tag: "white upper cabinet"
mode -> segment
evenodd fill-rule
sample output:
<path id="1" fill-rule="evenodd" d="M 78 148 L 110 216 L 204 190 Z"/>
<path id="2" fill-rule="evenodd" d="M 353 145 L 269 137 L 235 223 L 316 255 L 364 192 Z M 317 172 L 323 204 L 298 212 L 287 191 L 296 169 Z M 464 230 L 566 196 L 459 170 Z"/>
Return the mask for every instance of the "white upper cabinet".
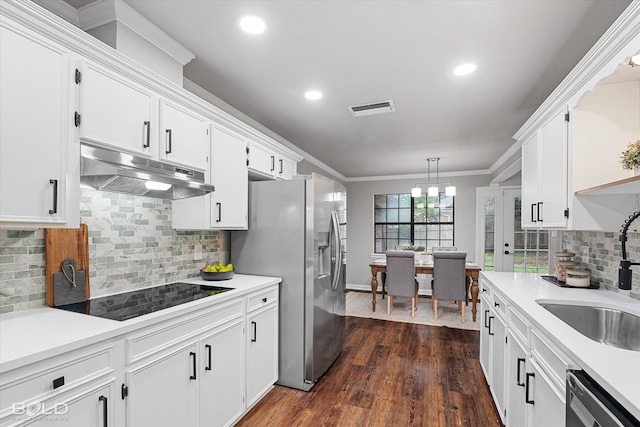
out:
<path id="1" fill-rule="evenodd" d="M 171 163 L 193 167 L 204 171 L 208 170 L 209 136 L 209 120 L 179 104 L 162 99 L 160 103 L 160 146 L 159 157 Z"/>
<path id="2" fill-rule="evenodd" d="M 244 139 L 230 131 L 214 123 L 212 127 L 212 147 L 211 152 L 212 166 L 211 170 L 212 184 L 216 187 L 212 197 L 211 228 L 222 229 L 248 229 L 248 182 L 247 159 L 247 145 Z"/>
<path id="3" fill-rule="evenodd" d="M 568 215 L 567 204 L 567 173 L 568 165 L 567 152 L 568 130 L 568 116 L 564 107 L 557 111 L 529 138 L 522 144 L 522 186 L 523 214 L 522 223 L 523 227 L 558 228 L 566 227 Z"/>
<path id="4" fill-rule="evenodd" d="M 66 49 L 17 24 L 2 20 L 0 31 L 0 227 L 36 228 L 41 227 L 79 227 L 79 145 L 74 143 L 71 136 L 73 132 L 71 101 L 71 91 L 70 54 Z"/>
<path id="5" fill-rule="evenodd" d="M 293 178 L 297 171 L 297 160 L 278 152 L 273 148 L 255 141 L 250 140 L 248 156 L 249 164 L 249 172 L 253 178 L 260 179 L 278 179 L 287 180 Z"/>
<path id="6" fill-rule="evenodd" d="M 158 151 L 157 121 L 155 119 L 157 115 L 156 108 L 157 98 L 152 91 L 119 74 L 85 60 L 80 69 L 82 74 L 78 80 L 80 96 L 78 112 L 81 116 L 78 128 L 81 140 L 129 153 L 151 157 L 155 156 Z"/>
<path id="7" fill-rule="evenodd" d="M 204 171 L 208 170 L 209 135 L 208 134 L 209 122 L 205 117 L 178 103 L 165 99 L 152 90 L 135 82 L 128 77 L 88 61 L 84 61 L 81 67 L 81 73 L 77 81 L 80 89 L 80 99 L 78 111 L 80 117 L 78 125 L 80 139 L 85 142 L 107 147 L 120 151 L 159 159 L 177 165 Z"/>

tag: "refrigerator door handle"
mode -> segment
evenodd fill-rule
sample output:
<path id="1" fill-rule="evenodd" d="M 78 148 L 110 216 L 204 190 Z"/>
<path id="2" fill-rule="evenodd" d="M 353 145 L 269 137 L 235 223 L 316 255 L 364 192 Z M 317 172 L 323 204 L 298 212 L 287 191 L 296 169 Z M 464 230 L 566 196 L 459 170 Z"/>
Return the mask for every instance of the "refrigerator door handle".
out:
<path id="1" fill-rule="evenodd" d="M 339 282 L 342 260 L 342 252 L 340 246 L 340 236 L 339 227 L 338 216 L 336 211 L 331 211 L 332 242 L 331 255 L 331 259 L 334 264 L 332 271 L 333 271 L 332 278 L 332 289 L 336 290 Z"/>

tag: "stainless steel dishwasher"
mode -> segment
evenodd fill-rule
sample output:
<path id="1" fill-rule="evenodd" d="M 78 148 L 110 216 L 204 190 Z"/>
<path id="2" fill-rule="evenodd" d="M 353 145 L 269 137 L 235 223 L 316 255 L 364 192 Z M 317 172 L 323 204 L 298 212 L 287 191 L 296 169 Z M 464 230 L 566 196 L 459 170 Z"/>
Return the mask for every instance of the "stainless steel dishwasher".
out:
<path id="1" fill-rule="evenodd" d="M 566 427 L 636 427 L 640 426 L 640 422 L 610 395 L 595 381 L 582 370 L 568 370 L 566 385 Z"/>

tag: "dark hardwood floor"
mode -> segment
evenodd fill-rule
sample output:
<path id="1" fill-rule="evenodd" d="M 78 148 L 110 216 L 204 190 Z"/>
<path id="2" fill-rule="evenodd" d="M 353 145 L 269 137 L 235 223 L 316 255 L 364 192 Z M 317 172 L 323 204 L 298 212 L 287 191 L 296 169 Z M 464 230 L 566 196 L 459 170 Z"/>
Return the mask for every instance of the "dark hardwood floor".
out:
<path id="1" fill-rule="evenodd" d="M 237 425 L 241 427 L 258 426 L 351 426 L 355 427 L 374 426 L 386 427 L 419 426 L 502 426 L 478 361 L 479 345 L 479 332 L 464 330 L 352 317 L 346 317 L 346 343 L 341 355 L 332 367 L 308 393 L 276 385 Z"/>

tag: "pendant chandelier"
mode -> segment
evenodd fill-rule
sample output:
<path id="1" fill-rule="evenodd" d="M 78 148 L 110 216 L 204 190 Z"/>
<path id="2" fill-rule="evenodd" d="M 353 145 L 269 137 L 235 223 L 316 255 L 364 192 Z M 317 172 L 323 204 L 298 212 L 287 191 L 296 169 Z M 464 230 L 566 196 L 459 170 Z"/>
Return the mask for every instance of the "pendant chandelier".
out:
<path id="1" fill-rule="evenodd" d="M 439 194 L 439 162 L 440 158 L 438 157 L 427 158 L 428 165 L 427 180 L 427 197 L 437 197 Z M 456 187 L 448 183 L 445 188 L 445 196 L 456 196 Z M 422 189 L 417 183 L 416 186 L 411 189 L 411 197 L 420 197 L 422 194 Z M 430 179 L 431 173 L 430 171 L 432 163 L 435 163 L 436 171 L 436 180 L 435 184 L 430 184 Z"/>

